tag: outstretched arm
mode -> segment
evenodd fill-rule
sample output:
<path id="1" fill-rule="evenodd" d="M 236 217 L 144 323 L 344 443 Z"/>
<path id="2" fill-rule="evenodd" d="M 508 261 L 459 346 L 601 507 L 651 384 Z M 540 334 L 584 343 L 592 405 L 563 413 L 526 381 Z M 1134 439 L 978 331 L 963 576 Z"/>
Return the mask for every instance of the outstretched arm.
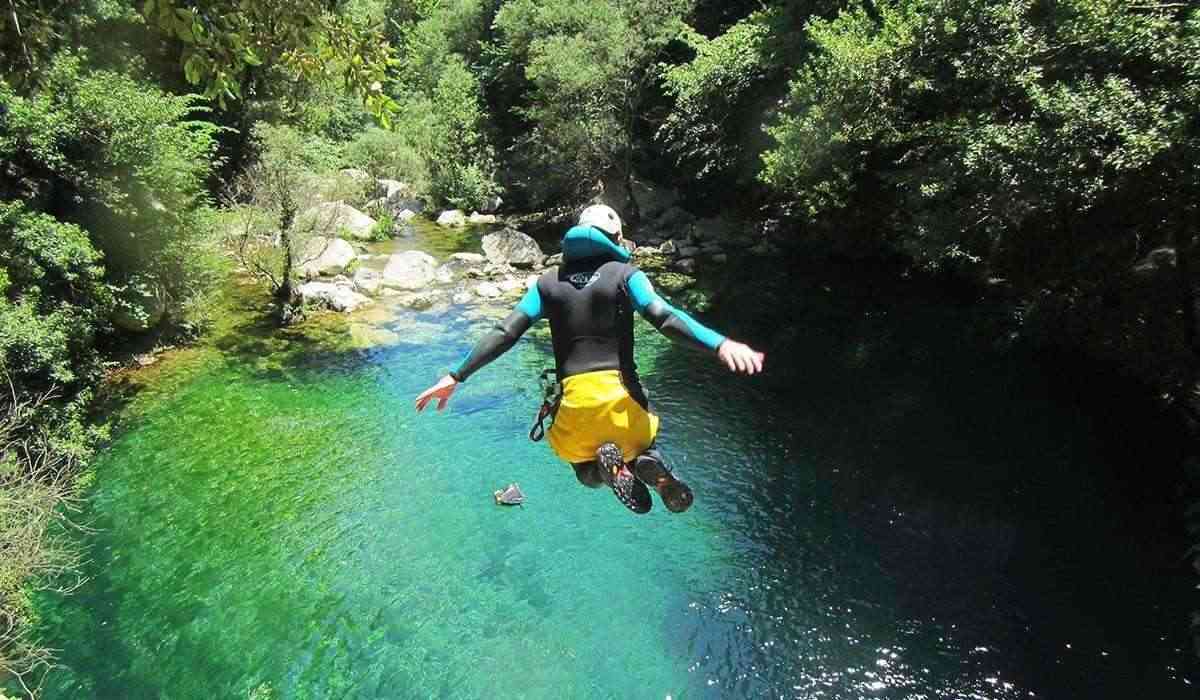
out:
<path id="1" fill-rule="evenodd" d="M 432 399 L 438 399 L 437 410 L 443 409 L 459 383 L 466 380 L 471 375 L 509 350 L 524 333 L 538 320 L 542 319 L 542 307 L 540 295 L 536 285 L 529 289 L 525 296 L 512 312 L 476 343 L 472 350 L 456 368 L 416 398 L 416 409 L 421 412 Z"/>
<path id="2" fill-rule="evenodd" d="M 731 371 L 754 374 L 762 370 L 764 355 L 739 342 L 733 341 L 705 326 L 686 313 L 673 307 L 656 292 L 644 272 L 637 271 L 629 277 L 627 284 L 635 308 L 663 334 L 682 344 L 699 350 L 716 352 L 721 360 Z"/>

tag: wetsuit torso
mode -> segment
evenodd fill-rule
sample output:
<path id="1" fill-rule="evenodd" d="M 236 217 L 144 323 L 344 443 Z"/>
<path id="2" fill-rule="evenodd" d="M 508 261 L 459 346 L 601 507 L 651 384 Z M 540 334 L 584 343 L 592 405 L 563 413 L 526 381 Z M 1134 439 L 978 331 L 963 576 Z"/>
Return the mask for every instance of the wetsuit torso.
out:
<path id="1" fill-rule="evenodd" d="M 654 291 L 646 275 L 628 262 L 629 253 L 594 230 L 576 226 L 564 238 L 564 264 L 543 274 L 510 315 L 481 340 L 452 375 L 460 382 L 509 349 L 532 324 L 544 317 L 550 321 L 557 373 L 560 380 L 576 375 L 603 370 L 619 370 L 626 390 L 644 408 L 648 403 L 637 374 L 633 351 L 633 311 L 637 310 L 661 332 L 675 340 L 697 349 L 715 351 L 725 338 L 698 323 L 687 314 L 672 307 Z"/>

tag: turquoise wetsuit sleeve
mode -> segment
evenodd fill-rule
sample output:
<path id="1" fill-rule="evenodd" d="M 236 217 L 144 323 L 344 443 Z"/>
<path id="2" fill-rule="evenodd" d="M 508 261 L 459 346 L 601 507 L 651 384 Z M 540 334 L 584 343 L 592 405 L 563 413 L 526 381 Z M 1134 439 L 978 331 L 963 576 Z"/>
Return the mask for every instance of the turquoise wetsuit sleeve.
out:
<path id="1" fill-rule="evenodd" d="M 542 301 L 537 285 L 533 285 L 509 316 L 499 323 L 479 341 L 468 355 L 450 375 L 459 382 L 465 381 L 469 376 L 508 351 L 531 326 L 543 317 Z"/>
<path id="2" fill-rule="evenodd" d="M 657 294 L 644 272 L 636 271 L 626 281 L 634 307 L 653 325 L 665 335 L 684 344 L 698 349 L 716 351 L 727 338 L 700 323 L 686 313 L 673 307 Z"/>

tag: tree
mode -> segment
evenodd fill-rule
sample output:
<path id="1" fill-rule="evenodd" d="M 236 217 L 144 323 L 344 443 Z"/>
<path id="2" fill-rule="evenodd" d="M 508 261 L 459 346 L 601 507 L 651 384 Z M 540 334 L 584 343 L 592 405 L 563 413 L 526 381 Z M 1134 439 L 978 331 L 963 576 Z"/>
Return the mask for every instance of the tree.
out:
<path id="1" fill-rule="evenodd" d="M 648 3 L 625 0 L 552 0 L 548 2 L 514 0 L 503 5 L 495 17 L 497 36 L 494 61 L 522 67 L 519 103 L 513 107 L 529 125 L 525 133 L 515 139 L 511 149 L 525 161 L 529 179 L 525 184 L 538 200 L 560 195 L 580 197 L 609 175 L 624 181 L 630 193 L 640 116 L 658 74 L 658 61 L 666 47 L 686 31 L 683 19 L 693 3 L 689 0 L 657 0 Z M 636 202 L 630 202 L 630 215 L 636 219 Z"/>

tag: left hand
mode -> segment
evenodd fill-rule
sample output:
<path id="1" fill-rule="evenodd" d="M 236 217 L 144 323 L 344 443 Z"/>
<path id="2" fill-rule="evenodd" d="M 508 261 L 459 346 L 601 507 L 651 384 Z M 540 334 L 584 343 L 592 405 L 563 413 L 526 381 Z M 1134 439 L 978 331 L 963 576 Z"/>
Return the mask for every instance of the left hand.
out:
<path id="1" fill-rule="evenodd" d="M 436 410 L 441 411 L 446 407 L 447 403 L 453 394 L 459 382 L 449 375 L 445 375 L 436 384 L 423 392 L 416 399 L 415 405 L 417 411 L 420 412 L 424 410 L 429 402 L 435 398 L 438 400 Z"/>

